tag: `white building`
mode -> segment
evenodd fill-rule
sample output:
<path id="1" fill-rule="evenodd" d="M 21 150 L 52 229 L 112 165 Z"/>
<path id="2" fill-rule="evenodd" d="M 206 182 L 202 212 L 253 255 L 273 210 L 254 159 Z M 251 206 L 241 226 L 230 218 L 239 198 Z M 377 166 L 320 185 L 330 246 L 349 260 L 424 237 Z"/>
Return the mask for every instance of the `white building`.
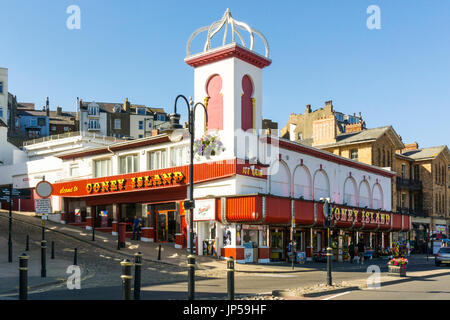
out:
<path id="1" fill-rule="evenodd" d="M 6 68 L 1 68 L 0 66 L 0 119 L 6 124 L 8 124 L 8 69 Z"/>

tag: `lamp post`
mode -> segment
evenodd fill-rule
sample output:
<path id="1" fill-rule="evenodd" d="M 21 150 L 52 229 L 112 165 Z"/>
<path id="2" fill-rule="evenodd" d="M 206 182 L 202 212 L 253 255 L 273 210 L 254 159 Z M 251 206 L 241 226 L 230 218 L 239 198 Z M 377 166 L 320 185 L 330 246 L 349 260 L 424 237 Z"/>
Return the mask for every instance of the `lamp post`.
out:
<path id="1" fill-rule="evenodd" d="M 331 243 L 330 231 L 331 221 L 331 209 L 330 198 L 320 198 L 321 201 L 324 201 L 323 213 L 326 220 L 328 238 L 327 257 L 327 285 L 332 286 L 331 261 L 332 252 Z"/>
<path id="2" fill-rule="evenodd" d="M 189 189 L 189 201 L 186 201 L 184 205 L 185 209 L 189 211 L 189 248 L 190 246 L 188 261 L 188 300 L 194 300 L 195 294 L 195 258 L 193 254 L 193 210 L 195 206 L 193 194 L 194 180 L 194 150 L 193 152 L 194 144 L 194 132 L 195 110 L 198 105 L 200 105 L 204 108 L 206 116 L 206 124 L 208 120 L 206 107 L 201 103 L 199 102 L 194 105 L 193 101 L 188 101 L 186 97 L 182 95 L 178 95 L 175 100 L 174 107 L 174 113 L 169 115 L 170 121 L 170 130 L 182 129 L 184 127 L 179 124 L 180 116 L 177 112 L 176 108 L 178 99 L 182 98 L 185 101 L 188 108 L 188 129 L 190 136 L 190 172 L 189 176 L 190 180 Z"/>

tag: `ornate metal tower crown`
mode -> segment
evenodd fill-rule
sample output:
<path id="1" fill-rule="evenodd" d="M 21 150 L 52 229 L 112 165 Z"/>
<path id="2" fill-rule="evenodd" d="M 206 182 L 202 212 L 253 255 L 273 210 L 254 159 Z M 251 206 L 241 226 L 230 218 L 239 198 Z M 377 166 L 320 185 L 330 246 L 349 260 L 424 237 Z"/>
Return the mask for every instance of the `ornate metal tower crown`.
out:
<path id="1" fill-rule="evenodd" d="M 191 56 L 191 50 L 190 52 L 191 43 L 196 36 L 202 32 L 208 31 L 206 43 L 205 43 L 203 52 L 207 52 L 212 50 L 211 45 L 211 40 L 224 26 L 225 29 L 222 46 L 226 46 L 226 41 L 228 29 L 228 25 L 232 26 L 231 27 L 232 37 L 232 43 L 236 43 L 235 38 L 236 34 L 238 36 L 242 44 L 242 46 L 254 52 L 254 34 L 258 35 L 263 41 L 265 46 L 265 57 L 269 59 L 269 46 L 267 41 L 263 34 L 257 30 L 251 27 L 247 24 L 243 22 L 238 21 L 233 18 L 228 8 L 223 16 L 221 20 L 215 22 L 209 26 L 205 26 L 198 29 L 191 35 L 188 41 L 186 49 L 186 54 L 188 57 Z M 250 47 L 246 46 L 244 39 L 241 33 L 237 28 L 247 31 L 250 35 Z"/>

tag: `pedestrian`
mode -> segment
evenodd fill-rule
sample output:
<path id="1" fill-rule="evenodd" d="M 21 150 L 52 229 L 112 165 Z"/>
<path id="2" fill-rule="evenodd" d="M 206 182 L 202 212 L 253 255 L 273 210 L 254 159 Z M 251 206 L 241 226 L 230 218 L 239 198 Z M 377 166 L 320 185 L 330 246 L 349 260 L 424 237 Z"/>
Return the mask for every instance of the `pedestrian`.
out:
<path id="1" fill-rule="evenodd" d="M 350 257 L 350 261 L 352 264 L 354 259 L 355 253 L 355 247 L 353 242 L 352 241 L 348 248 Z"/>
<path id="2" fill-rule="evenodd" d="M 364 264 L 364 260 L 365 248 L 364 244 L 362 240 L 360 240 L 357 246 L 358 247 L 358 251 L 359 261 L 361 265 Z"/>
<path id="3" fill-rule="evenodd" d="M 139 235 L 140 223 L 140 219 L 136 216 L 135 215 L 133 222 L 133 227 L 132 240 L 135 240 L 135 235 L 137 234 L 136 240 L 139 240 Z"/>

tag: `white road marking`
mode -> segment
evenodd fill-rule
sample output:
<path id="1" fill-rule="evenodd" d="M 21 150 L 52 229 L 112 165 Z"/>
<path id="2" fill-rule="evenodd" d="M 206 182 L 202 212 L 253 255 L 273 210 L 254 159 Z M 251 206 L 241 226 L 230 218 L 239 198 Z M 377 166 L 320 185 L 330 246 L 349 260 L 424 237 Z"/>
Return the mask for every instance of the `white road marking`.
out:
<path id="1" fill-rule="evenodd" d="M 284 278 L 295 277 L 294 275 L 290 275 L 274 274 L 255 274 L 255 276 L 264 277 L 269 277 Z"/>
<path id="2" fill-rule="evenodd" d="M 323 300 L 328 300 L 344 295 L 349 293 L 352 291 L 348 291 L 346 292 L 340 293 L 330 297 L 322 299 Z"/>

